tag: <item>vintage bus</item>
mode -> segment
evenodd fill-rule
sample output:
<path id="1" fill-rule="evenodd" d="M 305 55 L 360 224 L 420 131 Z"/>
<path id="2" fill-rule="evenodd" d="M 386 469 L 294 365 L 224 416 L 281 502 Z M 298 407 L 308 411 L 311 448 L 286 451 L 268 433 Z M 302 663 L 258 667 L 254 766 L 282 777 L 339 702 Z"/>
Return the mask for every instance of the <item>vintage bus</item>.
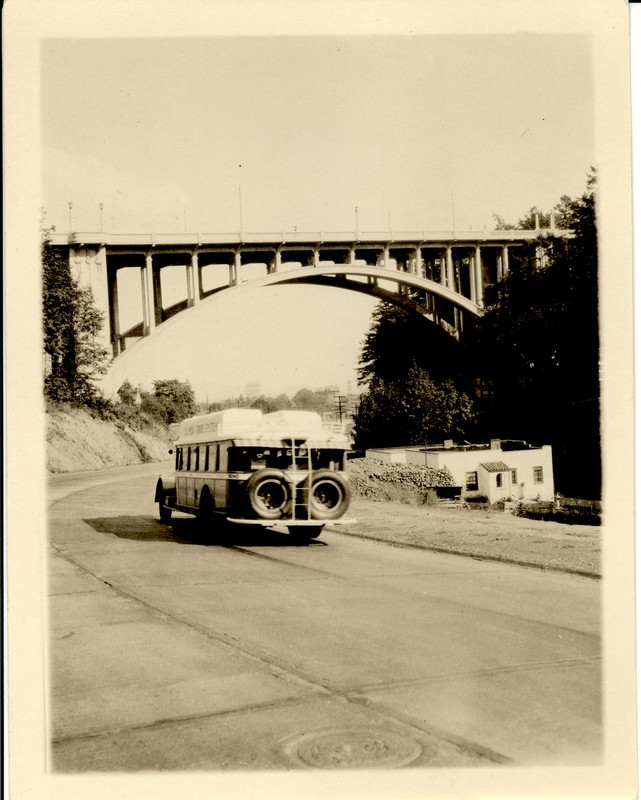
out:
<path id="1" fill-rule="evenodd" d="M 174 510 L 195 515 L 204 528 L 208 528 L 218 518 L 233 523 L 271 528 L 284 525 L 290 533 L 307 538 L 317 538 L 326 523 L 343 517 L 349 505 L 351 493 L 345 472 L 346 458 L 350 445 L 340 425 L 325 423 L 315 412 L 288 410 L 264 414 L 258 409 L 229 409 L 182 421 L 175 443 L 175 473 L 158 477 L 155 496 L 161 521 L 169 524 Z"/>

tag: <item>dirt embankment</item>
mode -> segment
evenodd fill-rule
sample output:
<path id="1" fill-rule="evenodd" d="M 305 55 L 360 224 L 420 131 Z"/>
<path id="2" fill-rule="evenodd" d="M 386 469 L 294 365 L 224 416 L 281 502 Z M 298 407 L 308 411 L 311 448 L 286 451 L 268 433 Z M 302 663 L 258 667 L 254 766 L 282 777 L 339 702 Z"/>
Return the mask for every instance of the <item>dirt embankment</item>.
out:
<path id="1" fill-rule="evenodd" d="M 119 422 L 105 421 L 80 408 L 60 408 L 47 411 L 47 467 L 50 472 L 70 472 L 140 464 L 168 459 L 169 442 L 167 433 L 163 426 L 148 424 L 141 431 Z"/>

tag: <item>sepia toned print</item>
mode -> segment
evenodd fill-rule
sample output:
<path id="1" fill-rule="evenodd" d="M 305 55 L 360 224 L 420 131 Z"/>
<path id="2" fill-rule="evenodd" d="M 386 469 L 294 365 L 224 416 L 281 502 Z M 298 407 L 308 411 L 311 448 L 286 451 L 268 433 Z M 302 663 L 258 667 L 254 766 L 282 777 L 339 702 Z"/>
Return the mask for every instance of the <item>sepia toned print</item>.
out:
<path id="1" fill-rule="evenodd" d="M 625 171 L 603 156 L 603 48 L 589 23 L 573 29 L 499 22 L 495 25 L 382 30 L 222 31 L 206 25 L 192 35 L 38 37 L 41 189 L 38 379 L 45 412 L 39 447 L 47 473 L 42 497 L 43 709 L 39 771 L 46 796 L 100 776 L 146 792 L 186 775 L 201 787 L 226 786 L 243 797 L 253 779 L 310 797 L 321 785 L 344 796 L 445 796 L 450 792 L 519 793 L 526 775 L 539 792 L 628 791 L 633 757 L 629 709 L 613 689 L 612 643 L 628 654 L 632 634 L 613 605 L 631 598 L 629 506 L 622 499 L 627 482 L 614 480 L 611 444 L 623 441 L 628 409 L 612 387 L 613 369 L 626 358 L 612 349 L 612 265 L 627 276 L 629 252 L 612 250 L 612 189 Z M 611 725 L 625 730 L 624 746 L 613 755 Z"/>

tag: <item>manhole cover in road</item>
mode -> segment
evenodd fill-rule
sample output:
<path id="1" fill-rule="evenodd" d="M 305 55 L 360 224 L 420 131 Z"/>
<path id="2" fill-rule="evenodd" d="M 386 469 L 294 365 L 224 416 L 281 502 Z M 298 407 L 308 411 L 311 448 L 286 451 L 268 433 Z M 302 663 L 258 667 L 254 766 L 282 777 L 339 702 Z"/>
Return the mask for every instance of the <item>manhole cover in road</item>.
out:
<path id="1" fill-rule="evenodd" d="M 338 769 L 347 768 L 401 767 L 413 762 L 422 752 L 421 745 L 416 741 L 388 731 L 370 730 L 331 729 L 300 734 L 289 739 L 285 745 L 285 753 L 289 758 L 315 768 Z"/>

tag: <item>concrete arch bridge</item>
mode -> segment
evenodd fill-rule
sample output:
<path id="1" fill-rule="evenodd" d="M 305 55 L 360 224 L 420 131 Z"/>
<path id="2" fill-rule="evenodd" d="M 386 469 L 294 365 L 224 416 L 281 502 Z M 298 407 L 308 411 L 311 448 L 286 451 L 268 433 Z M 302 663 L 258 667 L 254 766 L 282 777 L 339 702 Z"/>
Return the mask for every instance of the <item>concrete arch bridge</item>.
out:
<path id="1" fill-rule="evenodd" d="M 273 234 L 117 234 L 95 233 L 54 234 L 52 243 L 68 256 L 72 271 L 82 285 L 91 285 L 97 306 L 105 313 L 106 325 L 103 344 L 117 357 L 137 339 L 150 336 L 168 319 L 201 304 L 216 294 L 243 286 L 269 286 L 279 284 L 319 284 L 363 292 L 416 311 L 458 339 L 465 328 L 465 317 L 482 315 L 486 287 L 503 279 L 510 270 L 510 254 L 545 235 L 570 236 L 569 230 L 526 230 L 450 232 L 415 232 L 311 233 L 300 232 Z M 133 308 L 137 321 L 127 323 L 122 311 L 125 304 Z M 170 293 L 167 277 L 171 274 L 173 282 Z M 183 286 L 176 297 L 176 283 Z"/>

